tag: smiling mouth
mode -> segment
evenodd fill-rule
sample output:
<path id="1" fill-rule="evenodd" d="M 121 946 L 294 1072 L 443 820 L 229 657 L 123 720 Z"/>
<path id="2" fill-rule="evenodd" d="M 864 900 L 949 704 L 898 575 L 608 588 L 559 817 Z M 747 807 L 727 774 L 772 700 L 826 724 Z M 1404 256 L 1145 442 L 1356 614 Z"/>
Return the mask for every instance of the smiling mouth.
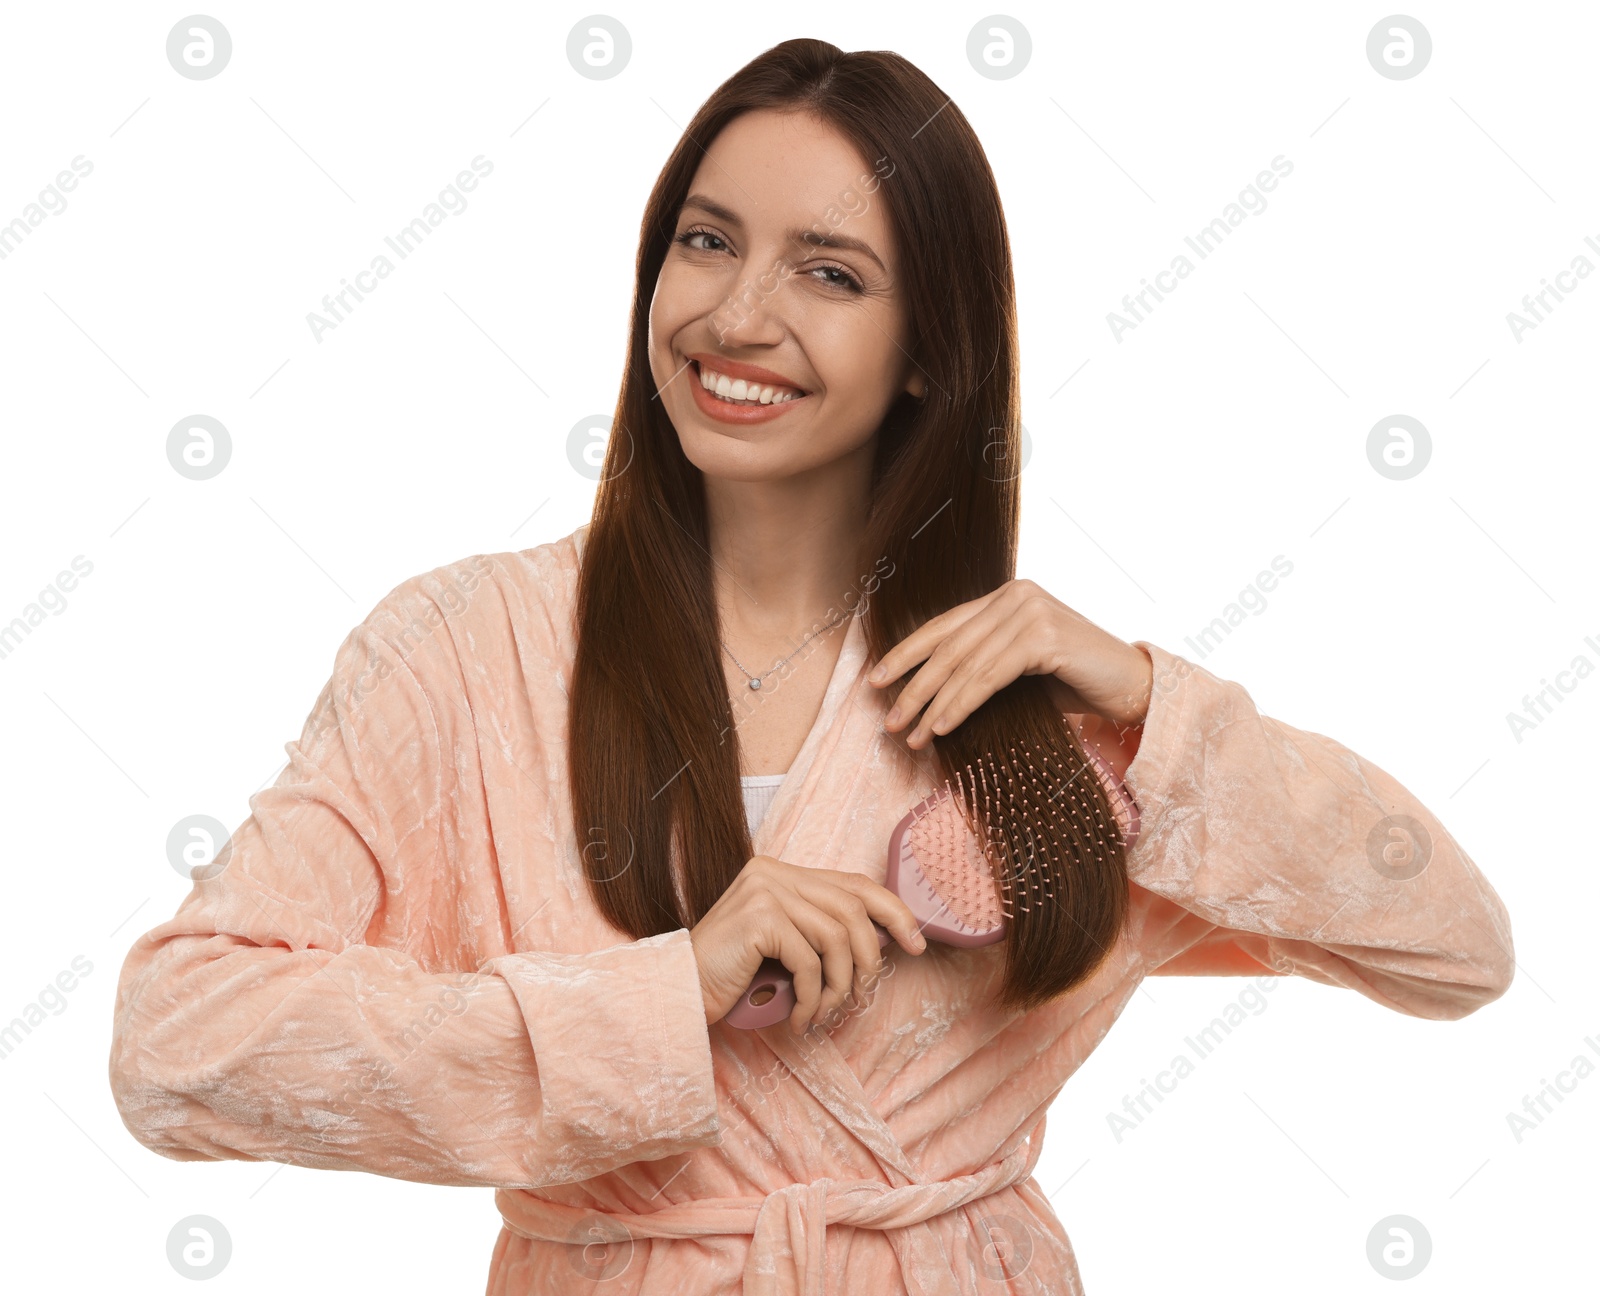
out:
<path id="1" fill-rule="evenodd" d="M 794 387 L 776 384 L 765 384 L 738 379 L 704 369 L 697 360 L 688 362 L 694 373 L 694 379 L 713 398 L 732 406 L 745 407 L 780 405 L 806 397 L 809 393 Z"/>

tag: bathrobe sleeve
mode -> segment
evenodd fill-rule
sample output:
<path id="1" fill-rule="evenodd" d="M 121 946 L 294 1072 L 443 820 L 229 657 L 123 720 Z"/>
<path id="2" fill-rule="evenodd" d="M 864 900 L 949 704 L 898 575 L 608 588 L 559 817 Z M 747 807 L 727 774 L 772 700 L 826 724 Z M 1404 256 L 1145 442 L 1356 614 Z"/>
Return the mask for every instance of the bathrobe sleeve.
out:
<path id="1" fill-rule="evenodd" d="M 472 754 L 480 742 L 449 628 L 431 628 L 414 643 L 407 631 L 440 618 L 420 576 L 393 590 L 338 650 L 335 669 L 276 783 L 250 798 L 251 814 L 218 855 L 219 874 L 196 883 L 175 914 L 134 943 L 118 978 L 109 1069 L 112 1092 L 125 1125 L 144 1146 L 172 1159 L 270 1160 L 434 1183 L 526 1189 L 586 1179 L 631 1162 L 660 1158 L 720 1139 L 704 1005 L 689 935 L 684 929 L 587 953 L 513 952 L 492 844 L 455 825 L 478 822 L 485 791 Z"/>
<path id="2" fill-rule="evenodd" d="M 1506 909 L 1486 879 L 1431 812 L 1387 772 L 1333 740 L 1260 714 L 1246 690 L 1146 641 L 1135 642 L 1152 657 L 1154 686 L 1144 725 L 1127 735 L 1125 781 L 1140 808 L 1141 831 L 1127 862 L 1132 883 L 1172 903 L 1143 933 L 1152 974 L 1297 974 L 1325 984 L 1345 986 L 1404 1014 L 1439 1020 L 1456 1020 L 1504 994 L 1514 975 L 1512 934 Z"/>

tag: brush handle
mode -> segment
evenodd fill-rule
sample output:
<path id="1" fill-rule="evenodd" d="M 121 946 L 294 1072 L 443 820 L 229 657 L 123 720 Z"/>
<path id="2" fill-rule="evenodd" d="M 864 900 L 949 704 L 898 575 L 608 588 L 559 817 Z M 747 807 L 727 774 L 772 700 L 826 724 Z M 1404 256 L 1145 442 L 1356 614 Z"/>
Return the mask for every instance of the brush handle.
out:
<path id="1" fill-rule="evenodd" d="M 938 808 L 949 809 L 942 803 L 947 794 L 935 793 L 917 804 L 900 820 L 890 837 L 884 886 L 910 906 L 926 938 L 961 945 L 985 944 L 1002 938 L 1002 930 L 979 938 L 948 924 L 950 915 L 941 898 L 918 868 L 900 866 L 907 835 L 916 821 Z M 796 1002 L 792 973 L 778 958 L 765 957 L 749 988 L 722 1019 L 739 1029 L 758 1029 L 781 1022 L 793 1012 Z M 876 921 L 872 923 L 882 949 L 887 948 L 893 936 Z"/>
<path id="2" fill-rule="evenodd" d="M 757 1029 L 773 1025 L 789 1017 L 795 1008 L 796 1000 L 792 972 L 778 959 L 769 957 L 764 959 L 748 990 L 726 1014 L 722 1020 L 739 1029 Z M 880 949 L 886 948 L 892 938 L 889 931 L 874 921 L 873 927 L 878 937 Z"/>

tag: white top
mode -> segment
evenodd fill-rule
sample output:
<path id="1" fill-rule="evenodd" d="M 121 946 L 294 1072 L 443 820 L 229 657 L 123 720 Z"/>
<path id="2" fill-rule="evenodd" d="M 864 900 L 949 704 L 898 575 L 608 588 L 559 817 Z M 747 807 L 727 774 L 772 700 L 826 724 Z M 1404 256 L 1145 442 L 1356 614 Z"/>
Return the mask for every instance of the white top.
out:
<path id="1" fill-rule="evenodd" d="M 750 832 L 753 838 L 786 774 L 756 776 L 740 776 L 744 802 Z"/>

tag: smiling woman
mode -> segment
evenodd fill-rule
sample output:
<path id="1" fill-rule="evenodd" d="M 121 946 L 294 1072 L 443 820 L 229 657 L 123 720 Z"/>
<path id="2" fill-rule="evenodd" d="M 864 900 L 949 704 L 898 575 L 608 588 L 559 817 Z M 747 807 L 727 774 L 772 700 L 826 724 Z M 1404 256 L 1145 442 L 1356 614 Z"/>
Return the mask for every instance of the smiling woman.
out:
<path id="1" fill-rule="evenodd" d="M 1082 1290 L 1070 1240 L 1033 1176 L 1051 1104 L 1149 974 L 1303 975 L 1421 1018 L 1457 1019 L 1505 992 L 1513 970 L 1509 921 L 1493 890 L 1435 817 L 1390 775 L 1334 741 L 1259 714 L 1246 690 L 1146 640 L 1123 641 L 1015 571 L 1020 482 L 1020 411 L 1015 286 L 1001 199 L 977 137 L 949 96 L 902 57 L 799 39 L 769 49 L 713 92 L 667 158 L 642 218 L 626 361 L 592 521 L 568 536 L 521 552 L 479 556 L 403 581 L 348 638 L 288 765 L 178 911 L 130 950 L 119 981 L 110 1075 L 122 1119 L 146 1145 L 170 1157 L 268 1159 L 494 1189 L 503 1224 L 491 1261 L 488 1296 L 542 1293 L 934 1296 Z M 969 826 L 999 864 L 950 905 L 1016 894 L 997 943 L 967 947 L 925 940 L 907 900 L 884 885 L 891 842 L 915 805 L 1021 747 L 1050 775 L 1049 799 L 1002 781 L 976 788 Z M 769 957 L 791 972 L 796 1002 L 788 1022 L 742 1031 L 725 1019 Z M 742 804 L 741 779 L 776 786 L 763 814 Z M 1137 801 L 1138 835 L 1117 828 L 1111 795 Z"/>
<path id="2" fill-rule="evenodd" d="M 965 117 L 925 76 L 897 57 L 792 40 L 748 65 L 704 104 L 657 181 L 643 220 L 630 366 L 615 421 L 636 435 L 613 440 L 597 500 L 579 589 L 569 757 L 577 822 L 626 825 L 639 866 L 595 884 L 596 903 L 615 926 L 642 938 L 676 915 L 689 919 L 711 1021 L 721 1018 L 762 956 L 800 960 L 795 1029 L 831 1012 L 878 957 L 867 910 L 895 906 L 880 893 L 868 905 L 827 891 L 788 903 L 766 931 L 750 923 L 739 878 L 755 858 L 740 822 L 736 775 L 791 767 L 812 725 L 844 639 L 815 616 L 885 557 L 899 574 L 857 611 L 874 660 L 933 624 L 966 637 L 987 624 L 971 605 L 1005 587 L 1008 599 L 983 614 L 1035 616 L 1031 587 L 1013 582 L 1019 482 L 987 471 L 998 439 L 1012 463 L 1019 434 L 1014 287 L 1005 227 L 991 171 Z M 1081 837 L 1064 844 L 1078 865 L 1071 879 L 1047 877 L 1073 904 L 1018 913 L 1006 950 L 1003 1007 L 1034 1006 L 1084 980 L 1106 956 L 1127 912 L 1126 879 L 1119 854 L 1101 860 Z M 1023 740 L 1072 778 L 1087 772 L 1086 756 L 1032 662 L 983 670 L 982 694 L 941 695 L 926 719 L 946 722 L 933 756 L 948 778 L 981 756 Z M 1080 671 L 1066 698 L 1126 723 L 1151 670 L 1143 651 L 1094 628 L 1074 632 Z M 832 634 L 834 642 L 740 722 L 737 747 L 723 742 L 727 699 L 764 666 Z M 1081 780 L 1081 800 L 1106 821 L 1111 812 L 1095 779 Z M 908 687 L 925 687 L 946 663 L 942 655 Z M 1073 829 L 1039 824 L 1039 833 L 1071 837 Z M 906 745 L 926 746 L 932 737 L 919 728 Z M 648 367 L 653 392 L 632 378 Z"/>

